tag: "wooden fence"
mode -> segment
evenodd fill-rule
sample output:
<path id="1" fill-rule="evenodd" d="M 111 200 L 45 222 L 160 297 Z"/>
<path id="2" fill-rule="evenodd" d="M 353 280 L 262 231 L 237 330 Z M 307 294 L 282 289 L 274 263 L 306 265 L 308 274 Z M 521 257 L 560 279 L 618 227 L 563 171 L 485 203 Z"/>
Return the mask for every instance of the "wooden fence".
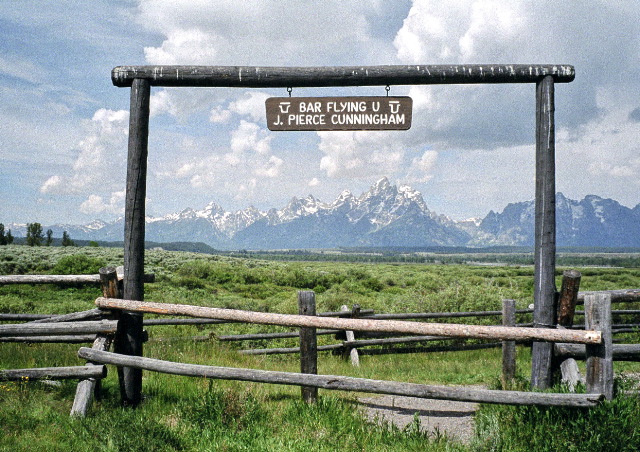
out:
<path id="1" fill-rule="evenodd" d="M 601 400 L 613 398 L 613 359 L 633 356 L 640 351 L 640 346 L 612 345 L 611 301 L 637 301 L 640 297 L 640 290 L 577 293 L 577 286 L 568 290 L 570 314 L 566 311 L 561 293 L 558 323 L 564 328 L 535 328 L 515 326 L 515 313 L 525 314 L 531 310 L 516 310 L 513 300 L 505 301 L 502 311 L 460 313 L 376 314 L 371 311 L 343 306 L 340 312 L 315 314 L 315 293 L 308 291 L 299 292 L 299 315 L 291 315 L 128 300 L 121 300 L 117 274 L 114 269 L 101 269 L 100 278 L 104 296 L 96 300 L 97 309 L 58 316 L 23 317 L 28 323 L 17 325 L 0 325 L 0 338 L 20 338 L 87 337 L 91 335 L 95 338 L 91 348 L 82 347 L 77 355 L 88 361 L 86 365 L 54 371 L 50 369 L 21 369 L 0 371 L 0 379 L 16 379 L 20 375 L 32 378 L 78 378 L 83 380 L 79 383 L 71 414 L 85 415 L 100 379 L 106 375 L 105 363 L 118 366 L 121 386 L 125 369 L 154 371 L 182 375 L 301 386 L 303 399 L 309 402 L 316 401 L 318 388 L 400 395 L 429 398 L 504 404 L 589 407 Z M 348 351 L 354 364 L 358 361 L 358 349 L 370 345 L 462 338 L 487 339 L 494 340 L 503 347 L 503 381 L 508 381 L 515 371 L 515 341 L 538 341 L 552 344 L 558 357 L 567 360 L 584 357 L 587 362 L 586 386 L 588 394 L 559 394 L 513 391 L 494 391 L 354 378 L 334 375 L 317 375 L 318 334 L 333 334 L 344 331 L 345 340 L 336 345 Z M 119 350 L 116 342 L 116 353 L 108 352 L 111 342 L 127 335 L 120 312 L 141 316 L 145 313 L 188 316 L 188 319 L 145 319 L 144 325 L 181 324 L 206 324 L 226 322 L 240 322 L 299 327 L 300 348 L 301 373 L 293 373 L 185 364 L 152 359 Z M 498 326 L 413 322 L 406 320 L 501 315 L 504 325 Z M 378 339 L 355 339 L 355 332 L 408 334 L 412 336 Z M 574 314 L 584 314 L 586 330 L 570 329 Z M 579 300 L 585 304 L 584 311 L 574 311 Z M 619 310 L 624 314 L 636 314 L 631 310 Z M 0 320 L 18 320 L 17 314 L 13 317 Z M 293 333 L 275 333 L 284 337 Z"/>
<path id="2" fill-rule="evenodd" d="M 546 405 L 584 407 L 592 406 L 603 398 L 612 398 L 612 380 L 606 376 L 612 373 L 612 360 L 604 361 L 597 358 L 609 356 L 611 345 L 607 326 L 593 319 L 607 318 L 606 310 L 610 310 L 610 295 L 585 297 L 587 318 L 598 329 L 579 330 L 429 323 L 361 318 L 331 318 L 315 316 L 315 293 L 302 290 L 299 294 L 300 311 L 304 314 L 292 315 L 256 312 L 173 304 L 102 298 L 95 300 L 99 308 L 132 312 L 190 316 L 251 323 L 300 327 L 300 349 L 301 373 L 292 373 L 208 366 L 199 366 L 106 352 L 97 352 L 83 347 L 79 353 L 80 357 L 99 363 L 131 367 L 137 369 L 208 378 L 229 379 L 301 386 L 303 398 L 313 402 L 317 396 L 317 388 L 381 393 L 440 399 L 523 405 Z M 514 391 L 494 391 L 403 383 L 336 376 L 317 375 L 317 340 L 313 330 L 318 327 L 350 331 L 369 331 L 431 335 L 462 338 L 487 338 L 503 341 L 523 340 L 583 344 L 588 344 L 587 394 L 556 394 Z"/>
<path id="3" fill-rule="evenodd" d="M 28 321 L 22 324 L 0 324 L 0 342 L 92 343 L 92 349 L 97 351 L 108 350 L 118 330 L 119 321 L 108 312 L 97 308 L 90 310 L 60 315 L 0 314 L 0 321 Z M 100 380 L 106 376 L 107 371 L 105 366 L 88 362 L 83 366 L 52 368 L 41 368 L 0 370 L 0 380 L 80 379 L 70 414 L 84 416 L 90 407 L 95 393 L 98 389 Z M 105 267 L 96 275 L 0 275 L 0 285 L 19 284 L 42 284 L 75 285 L 99 284 L 105 297 L 122 297 L 123 267 Z M 154 275 L 144 275 L 144 282 L 154 282 Z M 146 340 L 146 334 L 139 339 Z"/>

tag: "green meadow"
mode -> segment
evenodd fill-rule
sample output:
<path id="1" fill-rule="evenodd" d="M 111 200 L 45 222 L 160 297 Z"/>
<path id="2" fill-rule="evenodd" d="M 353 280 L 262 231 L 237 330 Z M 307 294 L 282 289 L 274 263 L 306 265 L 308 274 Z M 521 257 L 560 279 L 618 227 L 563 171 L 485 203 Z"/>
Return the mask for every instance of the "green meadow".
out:
<path id="1" fill-rule="evenodd" d="M 320 403 L 310 406 L 301 402 L 299 387 L 197 379 L 144 372 L 144 402 L 136 409 L 121 409 L 116 369 L 110 368 L 99 398 L 85 419 L 69 418 L 76 382 L 66 381 L 56 386 L 35 382 L 0 382 L 0 450 L 100 450 L 111 451 L 194 450 L 263 451 L 332 450 L 481 450 L 640 450 L 640 435 L 635 427 L 640 411 L 637 396 L 623 395 L 623 389 L 630 389 L 640 368 L 636 363 L 615 363 L 617 398 L 589 411 L 549 408 L 482 406 L 476 416 L 476 431 L 471 443 L 463 444 L 445 435 L 424 433 L 416 422 L 401 430 L 387 423 L 367 421 L 356 402 L 359 394 L 320 390 Z M 339 310 L 341 305 L 355 305 L 381 313 L 500 310 L 503 298 L 515 299 L 519 310 L 533 303 L 533 267 L 525 265 L 486 266 L 461 264 L 385 263 L 268 260 L 153 249 L 145 253 L 145 272 L 156 274 L 156 282 L 145 286 L 145 300 L 150 301 L 297 314 L 297 290 L 315 290 L 318 312 Z M 500 349 L 455 352 L 362 356 L 360 369 L 332 353 L 320 353 L 319 373 L 421 383 L 462 385 L 479 384 L 498 388 L 501 369 Z M 297 355 L 244 356 L 237 353 L 240 348 L 294 347 L 297 340 L 226 342 L 216 340 L 217 335 L 278 331 L 284 328 L 257 325 L 225 324 L 197 326 L 148 326 L 149 340 L 144 346 L 144 356 L 190 363 L 299 372 Z M 67 274 L 96 273 L 100 267 L 123 264 L 123 249 L 92 247 L 32 247 L 12 245 L 0 247 L 0 274 Z M 64 287 L 52 285 L 0 285 L 0 313 L 34 313 L 57 314 L 90 309 L 101 290 L 97 287 Z M 0 343 L 0 369 L 78 365 L 83 363 L 76 355 L 79 345 Z M 582 272 L 581 290 L 607 290 L 640 287 L 639 268 L 573 267 Z M 528 347 L 518 347 L 518 386 L 528 388 L 530 353 Z M 501 320 L 489 317 L 464 321 L 493 324 Z M 639 342 L 637 332 L 619 337 L 626 342 Z M 332 336 L 319 336 L 320 344 L 335 342 Z M 190 337 L 211 335 L 208 341 L 194 341 Z M 558 267 L 557 286 L 565 267 Z M 628 302 L 619 309 L 638 307 Z"/>

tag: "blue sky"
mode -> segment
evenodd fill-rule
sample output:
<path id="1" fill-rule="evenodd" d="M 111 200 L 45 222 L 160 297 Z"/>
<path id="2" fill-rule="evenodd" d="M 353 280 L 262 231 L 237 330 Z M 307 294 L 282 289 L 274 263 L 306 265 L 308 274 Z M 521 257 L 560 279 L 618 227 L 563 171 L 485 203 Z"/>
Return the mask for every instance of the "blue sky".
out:
<path id="1" fill-rule="evenodd" d="M 129 90 L 112 86 L 109 71 L 118 65 L 173 64 L 292 66 L 412 64 L 574 64 L 576 81 L 556 86 L 556 132 L 557 190 L 576 200 L 590 194 L 611 197 L 632 208 L 640 201 L 640 7 L 637 0 L 574 2 L 416 0 L 412 1 L 354 0 L 299 1 L 287 0 L 206 0 L 36 1 L 3 0 L 0 5 L 0 222 L 86 223 L 94 219 L 112 220 L 123 214 Z M 147 214 L 157 216 L 191 207 L 202 208 L 211 200 L 228 209 L 281 207 L 293 196 L 312 195 L 330 202 L 345 188 L 359 194 L 384 175 L 396 184 L 408 184 L 421 191 L 430 209 L 459 219 L 483 216 L 490 210 L 502 211 L 506 204 L 534 198 L 534 88 L 530 85 L 470 86 L 392 86 L 391 95 L 410 95 L 414 100 L 413 127 L 407 132 L 269 132 L 265 124 L 264 99 L 287 94 L 283 89 L 152 89 Z M 293 89 L 293 96 L 385 95 L 384 87 Z"/>

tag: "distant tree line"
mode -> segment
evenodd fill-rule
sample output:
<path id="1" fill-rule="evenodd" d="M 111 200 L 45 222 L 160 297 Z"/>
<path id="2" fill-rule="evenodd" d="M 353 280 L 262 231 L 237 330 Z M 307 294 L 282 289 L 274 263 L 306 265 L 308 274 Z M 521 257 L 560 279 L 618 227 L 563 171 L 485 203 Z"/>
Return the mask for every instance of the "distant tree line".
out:
<path id="1" fill-rule="evenodd" d="M 53 243 L 53 232 L 50 228 L 44 234 L 41 223 L 27 223 L 27 230 L 25 242 L 28 246 L 42 246 L 40 245 L 51 246 Z M 4 224 L 0 223 L 0 245 L 9 245 L 15 241 L 10 229 L 5 233 L 5 229 Z M 74 242 L 66 231 L 64 231 L 61 242 L 61 246 L 75 246 Z"/>
<path id="2" fill-rule="evenodd" d="M 5 233 L 5 229 L 4 224 L 0 223 L 0 246 L 5 245 L 12 244 L 14 239 L 10 229 L 7 230 L 6 235 Z"/>

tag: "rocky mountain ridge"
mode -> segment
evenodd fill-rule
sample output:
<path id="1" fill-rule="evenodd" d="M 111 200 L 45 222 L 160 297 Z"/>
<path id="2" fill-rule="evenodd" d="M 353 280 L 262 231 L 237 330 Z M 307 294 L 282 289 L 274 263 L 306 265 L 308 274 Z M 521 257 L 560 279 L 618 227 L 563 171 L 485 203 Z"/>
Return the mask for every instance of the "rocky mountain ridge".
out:
<path id="1" fill-rule="evenodd" d="M 406 185 L 396 186 L 383 177 L 358 197 L 345 190 L 332 202 L 325 203 L 310 195 L 304 198 L 293 197 L 284 208 L 261 211 L 252 206 L 235 212 L 226 211 L 213 201 L 200 211 L 189 208 L 162 217 L 146 218 L 146 240 L 158 242 L 202 242 L 219 249 L 283 249 L 353 247 L 363 246 L 374 247 L 398 246 L 415 247 L 438 246 L 456 246 L 533 245 L 534 235 L 534 200 L 508 204 L 501 213 L 491 211 L 485 218 L 462 221 L 455 221 L 444 215 L 437 214 L 429 209 L 421 193 Z M 591 246 L 640 247 L 640 203 L 633 209 L 620 205 L 617 201 L 590 195 L 579 201 L 569 199 L 559 192 L 556 197 L 557 240 L 558 246 Z M 84 226 L 70 225 L 55 225 L 48 227 L 59 237 L 65 229 L 74 239 L 123 241 L 123 219 L 109 223 L 98 220 Z M 24 235 L 22 225 L 9 225 L 16 236 Z"/>

